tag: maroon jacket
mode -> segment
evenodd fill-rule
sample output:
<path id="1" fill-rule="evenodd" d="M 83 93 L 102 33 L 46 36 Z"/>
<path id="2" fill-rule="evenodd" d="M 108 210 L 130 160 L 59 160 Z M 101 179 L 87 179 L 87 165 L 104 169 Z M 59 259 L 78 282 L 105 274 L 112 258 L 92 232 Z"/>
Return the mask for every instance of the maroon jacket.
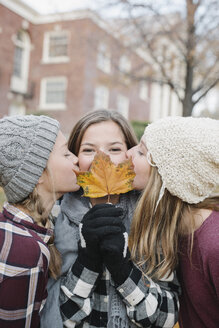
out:
<path id="1" fill-rule="evenodd" d="M 0 216 L 0 328 L 39 328 L 39 313 L 40 309 L 44 303 L 47 296 L 47 292 L 46 288 L 48 275 L 49 251 L 46 244 L 50 237 L 52 232 L 35 224 L 32 218 L 20 211 L 12 205 L 6 204 Z"/>
<path id="2" fill-rule="evenodd" d="M 196 328 L 219 328 L 219 212 L 213 212 L 194 233 L 194 242 L 191 262 L 188 254 L 188 239 L 184 238 L 180 244 L 181 248 L 180 263 L 180 281 L 182 288 L 182 295 L 180 299 L 180 327 L 187 328 L 193 327 Z"/>

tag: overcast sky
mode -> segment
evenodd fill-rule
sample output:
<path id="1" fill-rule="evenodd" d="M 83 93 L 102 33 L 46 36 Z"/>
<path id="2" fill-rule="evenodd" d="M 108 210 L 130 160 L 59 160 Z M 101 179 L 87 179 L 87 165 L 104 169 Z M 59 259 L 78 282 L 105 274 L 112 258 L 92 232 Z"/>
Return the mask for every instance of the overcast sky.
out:
<path id="1" fill-rule="evenodd" d="M 95 9 L 95 0 L 36 0 L 21 0 L 25 3 L 42 14 L 47 14 L 57 12 L 62 12 L 69 11 L 77 9 L 81 9 L 88 8 Z"/>
<path id="2" fill-rule="evenodd" d="M 71 11 L 79 9 L 86 9 L 101 10 L 101 15 L 107 17 L 118 17 L 126 16 L 122 6 L 110 7 L 110 8 L 105 4 L 110 2 L 102 0 L 20 0 L 22 1 L 37 11 L 41 14 L 50 14 L 54 13 Z M 159 4 L 159 1 L 162 1 L 163 7 L 168 12 L 170 11 L 170 7 L 176 10 L 180 8 L 184 4 L 184 0 L 156 0 L 156 4 Z M 168 2 L 168 6 L 163 5 Z M 112 3 L 117 1 L 113 0 Z M 170 5 L 171 2 L 171 7 Z"/>

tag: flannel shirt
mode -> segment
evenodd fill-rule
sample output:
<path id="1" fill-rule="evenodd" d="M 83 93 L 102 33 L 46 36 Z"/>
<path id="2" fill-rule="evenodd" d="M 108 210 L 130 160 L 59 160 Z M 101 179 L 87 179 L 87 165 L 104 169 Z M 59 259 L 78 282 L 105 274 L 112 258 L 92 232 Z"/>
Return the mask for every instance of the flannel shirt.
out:
<path id="1" fill-rule="evenodd" d="M 102 275 L 89 270 L 82 266 L 77 259 L 73 266 L 66 276 L 62 278 L 61 285 L 61 293 L 60 297 L 61 303 L 61 312 L 63 317 L 64 327 L 72 328 L 76 327 L 102 328 L 107 326 L 107 311 L 109 298 L 108 293 L 110 279 L 109 272 L 105 269 Z M 127 314 L 130 320 L 139 327 L 173 327 L 178 318 L 178 311 L 179 305 L 178 300 L 178 296 L 180 289 L 175 273 L 172 273 L 168 279 L 156 283 L 146 277 L 142 277 L 142 272 L 135 266 L 127 279 L 122 285 L 117 287 L 117 291 L 126 306 Z"/>
<path id="2" fill-rule="evenodd" d="M 32 218 L 12 205 L 5 203 L 3 211 L 0 215 L 0 328 L 39 328 L 39 312 L 45 302 L 47 295 L 46 287 L 48 278 L 49 251 L 46 245 L 52 233 L 52 229 L 46 229 L 35 224 Z"/>

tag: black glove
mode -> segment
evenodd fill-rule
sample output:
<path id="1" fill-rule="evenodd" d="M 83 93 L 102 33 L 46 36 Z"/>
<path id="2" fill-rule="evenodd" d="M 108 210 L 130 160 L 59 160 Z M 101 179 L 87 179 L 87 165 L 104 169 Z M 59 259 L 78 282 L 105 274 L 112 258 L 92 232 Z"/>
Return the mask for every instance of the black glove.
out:
<path id="1" fill-rule="evenodd" d="M 100 246 L 100 240 L 109 234 L 113 235 L 121 230 L 121 222 L 118 218 L 122 213 L 122 209 L 109 204 L 100 204 L 96 205 L 84 215 L 79 227 L 80 231 L 80 243 L 79 247 L 78 258 L 79 262 L 89 269 L 96 272 L 100 272 L 102 269 L 102 259 L 99 246 Z"/>
<path id="2" fill-rule="evenodd" d="M 105 264 L 112 276 L 114 281 L 118 286 L 122 284 L 128 277 L 132 269 L 133 265 L 132 261 L 130 259 L 130 253 L 128 247 L 128 235 L 126 231 L 125 227 L 121 222 L 120 231 L 115 234 L 109 234 L 103 238 L 100 246 L 100 250 Z"/>

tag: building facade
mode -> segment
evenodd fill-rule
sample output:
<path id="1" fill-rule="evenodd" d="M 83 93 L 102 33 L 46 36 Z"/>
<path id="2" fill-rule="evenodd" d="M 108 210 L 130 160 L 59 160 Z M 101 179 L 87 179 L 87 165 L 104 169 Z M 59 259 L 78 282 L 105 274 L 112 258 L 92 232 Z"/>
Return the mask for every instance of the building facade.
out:
<path id="1" fill-rule="evenodd" d="M 94 12 L 86 10 L 67 13 L 48 15 L 40 15 L 35 11 L 18 0 L 0 0 L 0 116 L 22 114 L 44 114 L 58 119 L 61 123 L 62 129 L 66 135 L 70 133 L 73 126 L 82 115 L 91 110 L 102 108 L 117 110 L 130 120 L 137 120 L 148 121 L 150 116 L 151 87 L 149 83 L 131 80 L 128 75 L 132 71 L 139 70 L 143 64 L 143 60 L 138 54 L 127 49 L 120 39 L 111 33 L 108 26 Z"/>

